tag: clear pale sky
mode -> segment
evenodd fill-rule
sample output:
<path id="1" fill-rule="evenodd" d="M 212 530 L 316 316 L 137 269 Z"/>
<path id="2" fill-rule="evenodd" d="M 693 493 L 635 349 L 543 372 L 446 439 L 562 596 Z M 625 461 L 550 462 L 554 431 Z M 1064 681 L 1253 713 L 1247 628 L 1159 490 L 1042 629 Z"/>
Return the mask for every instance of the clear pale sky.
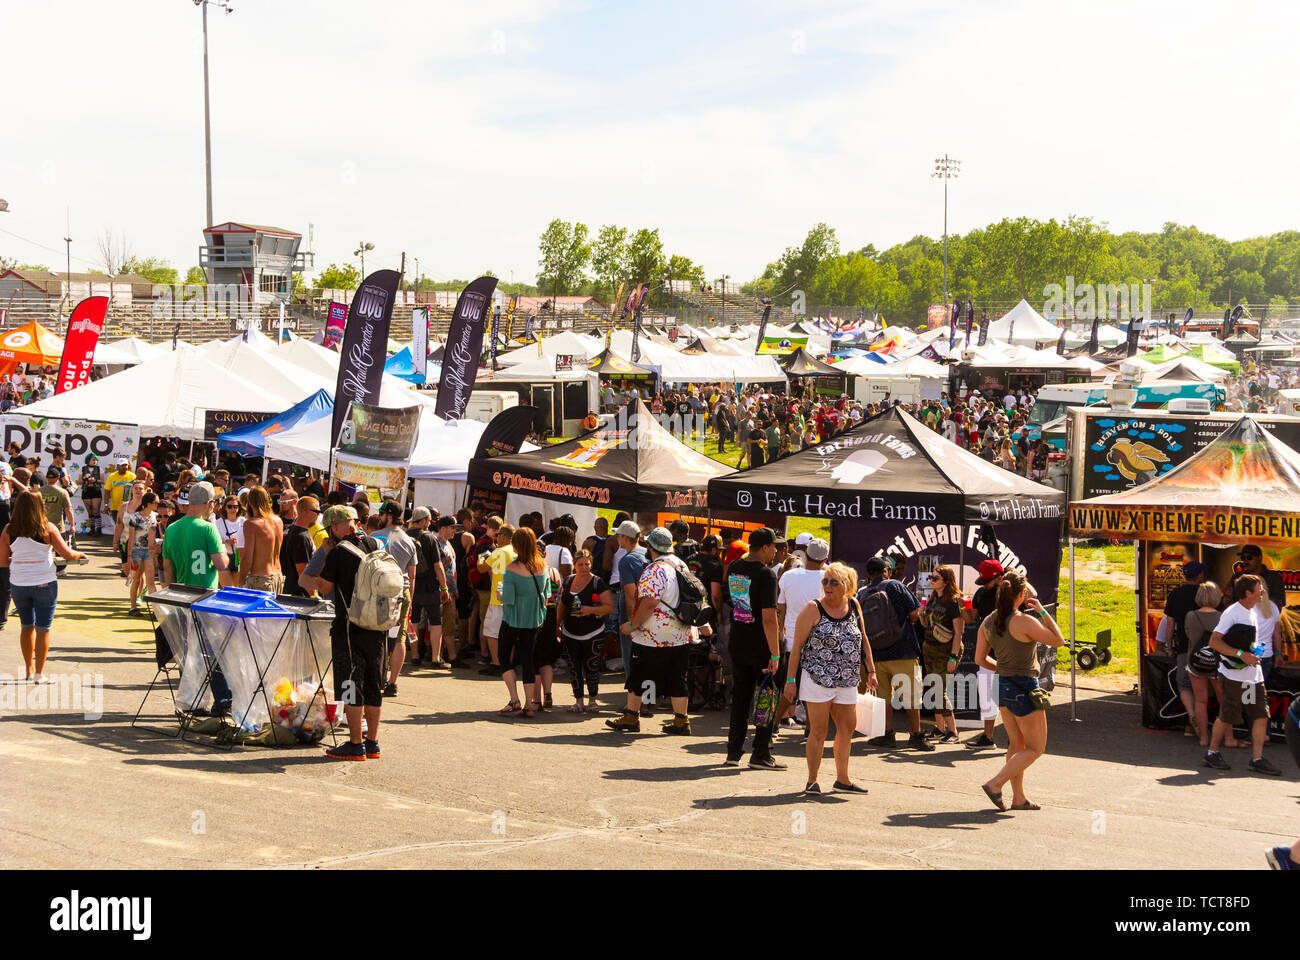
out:
<path id="1" fill-rule="evenodd" d="M 1300 227 L 1300 193 L 1297 189 L 1300 5 L 1275 3 L 773 2 L 766 0 L 661 0 L 653 3 L 550 0 L 312 0 L 236 0 L 233 15 L 210 9 L 215 217 L 315 231 L 316 271 L 370 241 L 367 267 L 396 266 L 403 250 L 435 279 L 470 278 L 485 269 L 531 282 L 537 270 L 536 239 L 551 218 L 660 228 L 666 250 L 703 262 L 709 277 L 751 278 L 820 220 L 835 226 L 844 249 L 942 232 L 942 187 L 929 173 L 944 151 L 962 160 L 961 177 L 951 186 L 949 224 L 955 233 L 1008 216 L 1089 215 L 1119 229 L 1157 230 L 1170 219 L 1235 239 Z M 190 0 L 11 2 L 5 4 L 0 79 L 6 102 L 0 145 L 0 193 L 12 210 L 0 215 L 0 253 L 63 270 L 65 217 L 70 212 L 75 271 L 98 265 L 95 239 L 107 226 L 127 236 L 135 254 L 165 257 L 183 273 L 195 263 L 205 217 L 200 13 Z"/>

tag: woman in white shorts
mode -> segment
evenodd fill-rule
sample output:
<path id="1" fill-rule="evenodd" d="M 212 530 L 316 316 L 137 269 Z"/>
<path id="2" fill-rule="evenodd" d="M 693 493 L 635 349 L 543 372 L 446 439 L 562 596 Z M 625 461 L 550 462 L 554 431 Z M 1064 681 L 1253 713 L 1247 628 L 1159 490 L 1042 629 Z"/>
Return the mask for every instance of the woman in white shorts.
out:
<path id="1" fill-rule="evenodd" d="M 798 691 L 807 713 L 809 731 L 806 744 L 808 775 L 804 795 L 815 796 L 821 793 L 817 780 L 830 720 L 836 727 L 833 751 L 837 773 L 833 788 L 837 792 L 865 794 L 866 789 L 853 783 L 848 774 L 851 740 L 856 724 L 856 708 L 860 678 L 865 675 L 868 689 L 875 692 L 876 674 L 859 607 L 856 600 L 857 575 L 848 565 L 836 562 L 823 568 L 821 598 L 807 604 L 797 618 L 784 693 L 785 699 L 794 701 L 796 678 L 803 669 Z"/>

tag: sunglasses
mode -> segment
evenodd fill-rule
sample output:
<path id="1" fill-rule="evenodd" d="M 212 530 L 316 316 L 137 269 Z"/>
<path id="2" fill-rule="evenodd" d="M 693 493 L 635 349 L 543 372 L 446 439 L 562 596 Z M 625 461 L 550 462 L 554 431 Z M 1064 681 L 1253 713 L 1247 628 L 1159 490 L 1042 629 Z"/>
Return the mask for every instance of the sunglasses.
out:
<path id="1" fill-rule="evenodd" d="M 942 580 L 942 577 L 935 575 L 930 575 L 927 579 L 931 582 L 936 582 Z"/>
<path id="2" fill-rule="evenodd" d="M 837 579 L 822 579 L 822 586 L 841 586 L 841 581 Z"/>

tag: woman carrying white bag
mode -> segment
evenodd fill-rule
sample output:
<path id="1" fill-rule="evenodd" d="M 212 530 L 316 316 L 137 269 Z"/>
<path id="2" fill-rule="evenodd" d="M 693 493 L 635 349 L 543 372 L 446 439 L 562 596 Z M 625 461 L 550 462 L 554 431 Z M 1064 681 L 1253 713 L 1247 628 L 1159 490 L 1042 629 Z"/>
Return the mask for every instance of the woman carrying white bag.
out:
<path id="1" fill-rule="evenodd" d="M 833 751 L 837 773 L 833 788 L 837 792 L 864 794 L 868 791 L 852 782 L 848 773 L 851 742 L 856 724 L 859 681 L 864 673 L 869 691 L 876 690 L 876 673 L 856 598 L 857 575 L 848 565 L 836 562 L 823 567 L 821 598 L 807 604 L 797 618 L 784 698 L 793 702 L 795 679 L 802 665 L 798 694 L 806 709 L 809 730 L 806 745 L 808 779 L 803 795 L 816 796 L 821 793 L 817 778 L 830 721 L 834 721 L 836 730 Z"/>

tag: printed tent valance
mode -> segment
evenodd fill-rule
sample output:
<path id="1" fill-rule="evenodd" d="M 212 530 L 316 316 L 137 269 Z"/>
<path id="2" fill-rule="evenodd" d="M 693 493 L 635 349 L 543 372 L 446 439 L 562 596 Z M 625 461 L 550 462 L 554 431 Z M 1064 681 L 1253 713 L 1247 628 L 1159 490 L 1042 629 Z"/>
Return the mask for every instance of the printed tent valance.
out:
<path id="1" fill-rule="evenodd" d="M 886 410 L 837 437 L 751 470 L 729 474 L 709 482 L 709 501 L 712 509 L 766 514 L 871 520 L 902 520 L 945 523 L 991 523 L 1060 518 L 1064 507 L 1065 494 L 997 467 L 948 441 L 897 407 Z"/>
<path id="2" fill-rule="evenodd" d="M 1231 542 L 1300 542 L 1300 455 L 1248 417 L 1243 417 L 1212 442 L 1176 468 L 1151 481 L 1123 492 L 1071 503 L 1069 511 L 1070 533 L 1076 537 L 1109 537 L 1144 540 Z"/>

